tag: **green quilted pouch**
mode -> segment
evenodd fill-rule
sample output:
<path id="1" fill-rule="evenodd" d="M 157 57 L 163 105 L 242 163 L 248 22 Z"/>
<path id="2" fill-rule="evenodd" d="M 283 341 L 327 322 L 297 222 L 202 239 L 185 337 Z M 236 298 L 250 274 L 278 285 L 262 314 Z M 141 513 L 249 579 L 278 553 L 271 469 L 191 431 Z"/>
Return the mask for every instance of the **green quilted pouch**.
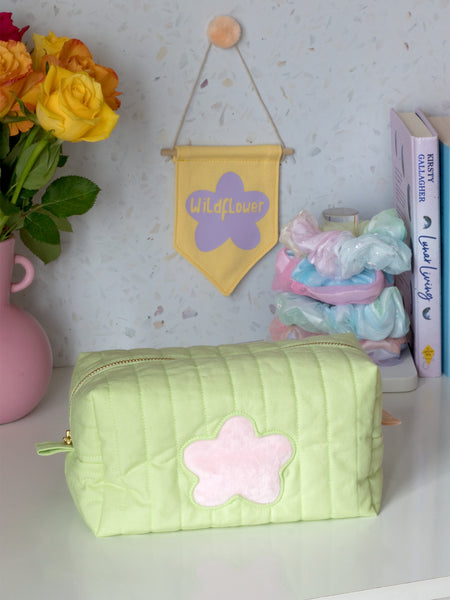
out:
<path id="1" fill-rule="evenodd" d="M 66 452 L 65 473 L 69 490 L 81 515 L 96 536 L 102 536 L 377 515 L 380 507 L 382 484 L 382 391 L 379 371 L 351 334 L 282 341 L 183 348 L 120 350 L 80 354 L 72 376 L 69 412 L 70 429 L 62 442 L 36 444 L 40 455 Z"/>

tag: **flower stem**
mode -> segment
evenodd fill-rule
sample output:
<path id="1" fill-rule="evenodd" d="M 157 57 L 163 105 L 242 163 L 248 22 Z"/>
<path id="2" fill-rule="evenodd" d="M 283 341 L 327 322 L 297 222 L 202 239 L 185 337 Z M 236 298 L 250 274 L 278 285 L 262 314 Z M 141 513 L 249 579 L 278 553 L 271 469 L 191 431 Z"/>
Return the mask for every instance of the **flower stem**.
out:
<path id="1" fill-rule="evenodd" d="M 34 204 L 26 211 L 21 213 L 21 218 L 19 219 L 23 221 L 31 214 L 42 210 L 46 208 L 41 204 Z M 6 239 L 11 235 L 12 235 L 14 231 L 18 229 L 16 223 L 2 233 L 0 233 L 0 242 L 2 239 Z M 7 221 L 2 222 L 0 219 L 0 232 L 1 232 L 1 228 Z M 6 221 L 8 218 L 6 216 Z"/>
<path id="2" fill-rule="evenodd" d="M 26 137 L 25 141 L 23 145 L 22 152 L 29 146 L 30 146 L 36 136 L 38 132 L 39 128 L 38 126 L 34 126 L 31 131 L 30 130 L 26 136 Z"/>
<path id="3" fill-rule="evenodd" d="M 3 232 L 2 230 L 8 219 L 8 215 L 4 215 L 2 211 L 0 211 L 0 241 L 2 241 L 8 238 L 8 232 Z"/>
<path id="4" fill-rule="evenodd" d="M 48 144 L 51 135 L 48 131 L 41 141 L 37 143 L 36 147 L 27 162 L 14 188 L 14 192 L 10 201 L 14 206 L 16 204 L 24 184 L 28 176 L 40 155 Z M 6 239 L 11 233 L 11 231 L 2 231 L 9 217 L 0 210 L 0 241 Z M 23 147 L 22 151 L 31 145 L 38 132 L 38 128 L 36 126 L 28 135 Z"/>
<path id="5" fill-rule="evenodd" d="M 24 168 L 19 178 L 14 190 L 14 193 L 11 199 L 11 203 L 15 205 L 25 182 L 36 161 L 47 145 L 51 134 L 47 134 L 41 141 L 37 143 L 36 147 L 33 151 Z"/>

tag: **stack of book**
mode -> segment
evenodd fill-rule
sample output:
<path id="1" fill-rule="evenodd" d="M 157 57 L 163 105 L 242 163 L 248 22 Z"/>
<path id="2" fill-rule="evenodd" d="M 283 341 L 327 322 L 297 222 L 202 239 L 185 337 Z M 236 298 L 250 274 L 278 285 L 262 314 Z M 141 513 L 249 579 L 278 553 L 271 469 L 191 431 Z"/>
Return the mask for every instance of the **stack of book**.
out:
<path id="1" fill-rule="evenodd" d="M 427 116 L 420 110 L 405 113 L 391 110 L 391 130 L 394 200 L 394 205 L 405 222 L 413 255 L 411 271 L 399 277 L 396 283 L 403 295 L 405 306 L 410 315 L 411 321 L 413 355 L 418 375 L 422 377 L 437 377 L 443 374 L 450 375 L 450 208 L 450 116 L 438 117 Z"/>

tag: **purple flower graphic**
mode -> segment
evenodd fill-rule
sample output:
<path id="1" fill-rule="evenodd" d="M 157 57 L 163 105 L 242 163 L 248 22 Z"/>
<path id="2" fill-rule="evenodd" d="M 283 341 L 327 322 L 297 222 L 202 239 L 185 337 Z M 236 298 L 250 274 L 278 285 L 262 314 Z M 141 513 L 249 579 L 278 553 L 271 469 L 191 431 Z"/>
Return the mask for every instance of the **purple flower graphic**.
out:
<path id="1" fill-rule="evenodd" d="M 226 172 L 218 181 L 216 191 L 204 190 L 198 190 L 190 194 L 186 201 L 186 210 L 198 223 L 195 233 L 195 241 L 199 251 L 208 252 L 219 247 L 230 238 L 239 249 L 248 250 L 256 248 L 260 242 L 261 235 L 256 223 L 265 216 L 269 208 L 269 199 L 264 193 L 257 191 L 245 191 L 242 179 L 235 172 Z"/>

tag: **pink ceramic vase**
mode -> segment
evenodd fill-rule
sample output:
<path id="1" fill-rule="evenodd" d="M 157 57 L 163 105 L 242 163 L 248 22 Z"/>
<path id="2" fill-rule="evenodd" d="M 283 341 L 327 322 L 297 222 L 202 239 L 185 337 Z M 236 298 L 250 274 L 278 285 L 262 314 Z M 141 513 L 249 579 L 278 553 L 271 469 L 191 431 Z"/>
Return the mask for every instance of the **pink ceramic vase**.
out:
<path id="1" fill-rule="evenodd" d="M 52 353 L 50 344 L 46 334 L 38 322 L 26 311 L 10 303 L 10 293 L 19 291 L 30 285 L 34 276 L 33 264 L 25 257 L 14 254 L 15 238 L 10 238 L 0 243 L 0 424 L 14 421 L 26 415 L 37 405 L 44 395 L 52 374 Z M 11 283 L 14 264 L 20 264 L 26 272 L 20 283 Z"/>

